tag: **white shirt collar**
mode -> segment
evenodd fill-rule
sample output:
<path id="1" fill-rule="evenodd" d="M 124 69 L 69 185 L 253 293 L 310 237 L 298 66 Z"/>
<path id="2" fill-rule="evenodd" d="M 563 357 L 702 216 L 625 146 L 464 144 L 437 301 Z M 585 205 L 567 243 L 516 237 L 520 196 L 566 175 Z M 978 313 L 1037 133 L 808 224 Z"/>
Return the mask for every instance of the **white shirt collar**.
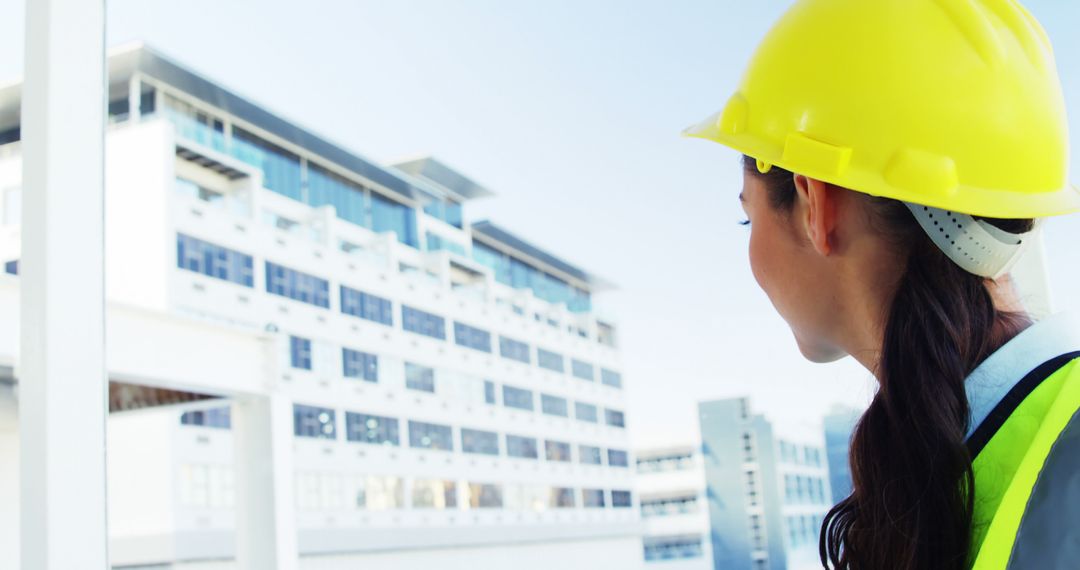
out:
<path id="1" fill-rule="evenodd" d="M 995 407 L 1022 378 L 1041 364 L 1065 353 L 1080 350 L 1080 321 L 1073 315 L 1064 313 L 1051 316 L 1037 322 L 1023 331 L 985 359 L 966 379 L 965 387 L 971 412 L 971 422 L 967 434 L 969 438 Z"/>

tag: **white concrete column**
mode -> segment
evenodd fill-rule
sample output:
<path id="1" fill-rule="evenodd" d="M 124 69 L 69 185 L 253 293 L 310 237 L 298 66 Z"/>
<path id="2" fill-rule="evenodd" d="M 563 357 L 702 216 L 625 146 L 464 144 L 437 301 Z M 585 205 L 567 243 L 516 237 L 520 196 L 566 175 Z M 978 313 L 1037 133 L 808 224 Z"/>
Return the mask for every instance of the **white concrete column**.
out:
<path id="1" fill-rule="evenodd" d="M 21 565 L 24 570 L 108 569 L 106 505 L 105 423 L 107 412 L 107 381 L 104 358 L 103 150 L 106 97 L 103 0 L 35 0 L 27 2 L 25 78 L 22 95 L 23 205 L 20 271 L 21 309 L 21 352 L 16 374 L 19 384 Z"/>
<path id="2" fill-rule="evenodd" d="M 6 384 L 6 380 L 0 377 L 0 507 L 0 568 L 19 569 L 20 536 L 19 527 L 20 488 L 19 483 L 19 435 L 17 421 L 17 403 L 11 386 Z"/>
<path id="3" fill-rule="evenodd" d="M 128 120 L 132 123 L 136 123 L 140 121 L 141 115 L 141 79 L 138 74 L 134 74 L 129 81 L 128 92 L 128 101 L 129 105 Z"/>
<path id="4" fill-rule="evenodd" d="M 234 434 L 237 500 L 237 517 L 236 536 L 238 568 L 245 570 L 295 570 L 298 566 L 298 558 L 293 477 L 293 418 L 292 403 L 285 396 L 273 394 L 269 396 L 238 397 L 232 408 L 232 427 Z"/>

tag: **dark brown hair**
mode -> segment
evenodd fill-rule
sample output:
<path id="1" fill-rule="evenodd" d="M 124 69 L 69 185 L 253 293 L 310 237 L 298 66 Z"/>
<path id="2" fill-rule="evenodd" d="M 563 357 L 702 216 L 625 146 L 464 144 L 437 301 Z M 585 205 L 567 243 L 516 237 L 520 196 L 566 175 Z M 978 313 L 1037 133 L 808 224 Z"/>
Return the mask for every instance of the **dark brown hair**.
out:
<path id="1" fill-rule="evenodd" d="M 823 567 L 850 570 L 882 570 L 967 569 L 975 488 L 970 455 L 964 441 L 971 414 L 963 382 L 976 366 L 1029 323 L 1025 314 L 1000 311 L 994 305 L 984 278 L 966 272 L 945 256 L 923 231 L 905 205 L 895 200 L 865 196 L 872 221 L 906 258 L 906 266 L 886 314 L 882 348 L 877 368 L 879 388 L 852 435 L 849 458 L 854 490 L 829 511 L 822 524 L 819 551 Z M 744 168 L 765 182 L 771 209 L 782 214 L 790 212 L 797 198 L 793 173 L 776 167 L 761 175 L 753 158 L 744 157 Z M 1002 229 L 1013 233 L 1030 230 L 1033 220 L 987 220 Z"/>

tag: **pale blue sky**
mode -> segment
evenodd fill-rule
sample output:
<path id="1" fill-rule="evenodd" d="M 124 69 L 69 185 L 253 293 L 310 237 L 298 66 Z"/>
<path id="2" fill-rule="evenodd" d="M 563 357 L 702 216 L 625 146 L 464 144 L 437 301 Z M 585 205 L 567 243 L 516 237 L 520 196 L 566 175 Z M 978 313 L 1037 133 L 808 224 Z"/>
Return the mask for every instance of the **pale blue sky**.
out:
<path id="1" fill-rule="evenodd" d="M 750 277 L 736 196 L 740 181 L 736 155 L 720 146 L 678 137 L 681 128 L 720 108 L 731 92 L 754 45 L 789 1 L 401 1 L 109 0 L 109 44 L 139 39 L 263 105 L 374 159 L 387 161 L 418 153 L 431 153 L 495 190 L 499 196 L 468 206 L 471 220 L 490 217 L 540 245 L 621 285 L 601 303 L 619 316 L 629 397 L 628 420 L 635 437 L 645 443 L 696 437 L 695 401 L 704 398 L 749 393 L 759 409 L 798 419 L 814 419 L 833 402 L 862 403 L 872 390 L 867 374 L 850 360 L 831 365 L 813 365 L 802 361 L 788 331 Z M 1080 132 L 1080 2 L 1028 1 L 1054 39 L 1075 133 Z M 1080 310 L 1080 294 L 1065 287 L 1080 282 L 1080 221 L 1073 219 L 1048 226 L 1048 244 L 1059 305 Z M 22 0 L 0 0 L 0 79 L 20 74 L 22 47 Z M 1080 147 L 1073 147 L 1073 170 L 1080 175 Z"/>

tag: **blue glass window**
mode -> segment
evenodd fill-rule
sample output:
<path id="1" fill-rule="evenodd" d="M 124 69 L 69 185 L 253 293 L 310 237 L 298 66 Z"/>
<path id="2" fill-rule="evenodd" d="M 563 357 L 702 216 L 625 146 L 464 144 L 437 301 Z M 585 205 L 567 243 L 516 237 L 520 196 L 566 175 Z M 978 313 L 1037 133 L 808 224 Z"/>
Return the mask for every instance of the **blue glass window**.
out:
<path id="1" fill-rule="evenodd" d="M 413 247 L 418 247 L 415 213 L 413 209 L 375 193 L 371 193 L 372 229 L 378 233 L 389 231 L 395 231 L 398 241 Z"/>
<path id="2" fill-rule="evenodd" d="M 541 394 L 541 407 L 544 414 L 564 417 L 568 417 L 568 404 L 566 399 L 559 397 L 546 394 Z"/>
<path id="3" fill-rule="evenodd" d="M 543 368 L 562 373 L 565 369 L 565 365 L 563 356 L 557 353 L 538 348 L 538 365 Z"/>
<path id="4" fill-rule="evenodd" d="M 343 370 L 343 375 L 347 378 L 356 378 L 371 382 L 378 382 L 378 357 L 372 354 L 347 348 L 342 348 Z"/>
<path id="5" fill-rule="evenodd" d="M 177 267 L 248 287 L 253 287 L 253 260 L 252 256 L 245 254 L 185 235 L 177 233 Z"/>
<path id="6" fill-rule="evenodd" d="M 461 428 L 462 450 L 465 453 L 470 453 L 490 455 L 499 455 L 498 433 L 492 432 L 465 428 Z"/>
<path id="7" fill-rule="evenodd" d="M 442 340 L 446 340 L 445 320 L 441 317 L 406 305 L 402 305 L 402 323 L 404 330 Z"/>
<path id="8" fill-rule="evenodd" d="M 337 217 L 363 227 L 369 227 L 365 194 L 365 189 L 360 185 L 315 164 L 309 162 L 307 182 L 308 190 L 308 202 L 311 206 L 318 207 L 325 205 L 334 205 Z"/>
<path id="9" fill-rule="evenodd" d="M 503 398 L 504 406 L 514 408 L 531 411 L 534 409 L 533 396 L 532 391 L 518 388 L 507 385 L 503 385 Z"/>
<path id="10" fill-rule="evenodd" d="M 311 340 L 294 336 L 290 336 L 290 363 L 293 368 L 308 370 L 312 370 Z"/>
<path id="11" fill-rule="evenodd" d="M 547 461 L 552 461 L 567 462 L 571 461 L 571 447 L 569 443 L 547 440 L 549 441 L 545 441 L 545 453 Z"/>
<path id="12" fill-rule="evenodd" d="M 624 428 L 625 426 L 625 420 L 624 413 L 620 411 L 609 409 L 605 409 L 605 422 L 610 426 Z"/>
<path id="13" fill-rule="evenodd" d="M 465 253 L 464 246 L 458 243 L 440 236 L 431 232 L 426 232 L 426 246 L 428 251 L 435 251 L 446 250 L 464 257 Z"/>
<path id="14" fill-rule="evenodd" d="M 632 496 L 630 491 L 624 490 L 611 490 L 612 500 L 612 506 L 615 508 L 627 508 L 632 507 Z"/>
<path id="15" fill-rule="evenodd" d="M 572 359 L 572 372 L 575 377 L 590 381 L 595 381 L 595 373 L 593 365 L 576 359 Z"/>
<path id="16" fill-rule="evenodd" d="M 294 435 L 301 437 L 308 437 L 326 439 L 336 439 L 335 416 L 335 410 L 326 408 L 294 404 Z"/>
<path id="17" fill-rule="evenodd" d="M 226 407 L 213 408 L 205 410 L 196 410 L 184 412 L 181 416 L 181 425 L 190 425 L 217 428 L 226 430 L 231 428 L 231 408 L 226 406 Z"/>
<path id="18" fill-rule="evenodd" d="M 233 127 L 232 132 L 232 142 L 230 154 L 242 161 L 260 169 L 263 174 L 263 184 L 265 188 L 298 201 L 302 201 L 301 169 L 299 156 L 283 149 L 239 127 Z"/>
<path id="19" fill-rule="evenodd" d="M 537 440 L 534 438 L 510 435 L 506 435 L 507 455 L 513 457 L 536 459 L 539 457 Z"/>
<path id="20" fill-rule="evenodd" d="M 405 365 L 406 387 L 409 389 L 433 393 L 435 392 L 435 384 L 434 371 L 432 368 L 408 362 Z"/>
<path id="21" fill-rule="evenodd" d="M 511 274 L 509 257 L 505 254 L 489 246 L 474 240 L 472 247 L 473 259 L 482 265 L 491 268 L 494 273 L 494 277 L 497 282 L 507 285 L 511 285 Z"/>
<path id="22" fill-rule="evenodd" d="M 579 420 L 594 423 L 598 423 L 598 411 L 597 406 L 581 402 L 575 402 L 575 418 Z"/>
<path id="23" fill-rule="evenodd" d="M 398 419 L 394 418 L 350 412 L 346 412 L 346 431 L 347 441 L 394 446 L 400 446 Z"/>
<path id="24" fill-rule="evenodd" d="M 605 508 L 605 500 L 604 491 L 601 489 L 582 489 L 583 501 L 583 506 L 587 508 Z"/>
<path id="25" fill-rule="evenodd" d="M 615 467 L 628 467 L 628 455 L 626 451 L 614 449 L 608 449 L 608 465 Z"/>
<path id="26" fill-rule="evenodd" d="M 500 336 L 500 356 L 528 364 L 531 363 L 530 348 L 528 344 L 504 336 Z"/>
<path id="27" fill-rule="evenodd" d="M 410 420 L 408 423 L 409 426 L 410 446 L 414 448 L 442 450 L 449 451 L 453 450 L 452 430 L 450 426 L 414 421 Z"/>
<path id="28" fill-rule="evenodd" d="M 426 214 L 456 227 L 461 228 L 463 227 L 462 205 L 452 200 L 434 200 L 424 205 L 423 209 Z"/>
<path id="29" fill-rule="evenodd" d="M 579 462 L 583 464 L 598 465 L 602 465 L 602 455 L 600 447 L 585 445 L 579 445 Z"/>
<path id="30" fill-rule="evenodd" d="M 19 267 L 19 260 L 12 260 L 5 262 L 4 272 L 14 275 L 18 275 Z"/>
<path id="31" fill-rule="evenodd" d="M 496 388 L 495 383 L 489 380 L 484 380 L 484 393 L 485 403 L 493 405 L 497 403 L 496 398 Z"/>
<path id="32" fill-rule="evenodd" d="M 487 331 L 455 321 L 454 326 L 454 334 L 456 344 L 484 352 L 491 353 L 491 334 Z"/>
<path id="33" fill-rule="evenodd" d="M 329 281 L 282 266 L 266 261 L 266 288 L 267 292 L 324 308 L 329 308 Z"/>
<path id="34" fill-rule="evenodd" d="M 392 304 L 390 300 L 341 285 L 340 290 L 341 312 L 353 316 L 391 326 L 393 322 L 392 313 Z"/>
<path id="35" fill-rule="evenodd" d="M 601 368 L 601 380 L 603 384 L 617 388 L 622 388 L 622 378 L 620 373 L 606 369 Z"/>

